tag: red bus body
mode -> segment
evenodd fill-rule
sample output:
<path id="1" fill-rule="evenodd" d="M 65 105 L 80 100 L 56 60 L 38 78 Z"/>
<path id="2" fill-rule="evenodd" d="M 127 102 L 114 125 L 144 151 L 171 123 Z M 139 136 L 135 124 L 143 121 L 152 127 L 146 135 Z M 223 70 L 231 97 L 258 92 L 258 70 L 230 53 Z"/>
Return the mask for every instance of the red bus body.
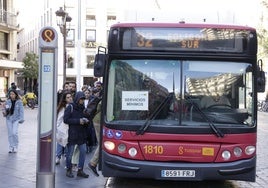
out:
<path id="1" fill-rule="evenodd" d="M 108 52 L 99 52 L 95 61 L 95 72 L 97 76 L 102 76 L 104 83 L 103 107 L 101 124 L 102 126 L 100 159 L 100 168 L 104 177 L 122 177 L 145 178 L 168 180 L 197 181 L 208 180 L 232 180 L 255 181 L 256 169 L 257 113 L 256 105 L 257 97 L 257 75 L 259 68 L 257 64 L 257 36 L 254 28 L 238 26 L 166 23 L 123 23 L 114 25 L 110 28 L 108 43 Z M 231 103 L 227 107 L 220 103 L 220 107 L 203 108 L 201 100 L 205 97 L 215 97 L 215 95 L 225 95 Z"/>

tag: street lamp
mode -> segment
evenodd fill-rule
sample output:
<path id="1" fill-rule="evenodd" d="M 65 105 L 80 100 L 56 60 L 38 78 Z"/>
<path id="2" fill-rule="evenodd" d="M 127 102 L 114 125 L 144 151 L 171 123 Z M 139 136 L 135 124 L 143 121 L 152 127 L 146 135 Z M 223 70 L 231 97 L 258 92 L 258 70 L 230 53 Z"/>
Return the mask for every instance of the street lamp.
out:
<path id="1" fill-rule="evenodd" d="M 67 82 L 66 81 L 66 65 L 67 61 L 66 44 L 66 38 L 69 30 L 67 30 L 66 24 L 67 22 L 71 22 L 72 19 L 65 10 L 65 6 L 64 5 L 64 10 L 61 6 L 55 13 L 57 17 L 57 24 L 60 28 L 60 32 L 62 33 L 63 37 L 63 83 Z"/>

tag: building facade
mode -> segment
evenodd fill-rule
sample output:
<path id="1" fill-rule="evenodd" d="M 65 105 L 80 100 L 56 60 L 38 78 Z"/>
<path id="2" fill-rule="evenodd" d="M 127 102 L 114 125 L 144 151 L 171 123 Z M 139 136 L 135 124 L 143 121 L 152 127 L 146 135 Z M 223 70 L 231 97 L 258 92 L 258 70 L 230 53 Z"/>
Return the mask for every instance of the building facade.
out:
<path id="1" fill-rule="evenodd" d="M 17 19 L 18 13 L 15 9 L 13 0 L 0 0 L 0 96 L 1 98 L 6 97 L 7 91 L 12 82 L 16 82 L 19 71 L 19 69 L 23 68 L 22 63 L 22 62 L 17 61 L 17 33 L 19 29 L 19 25 L 17 23 Z"/>
<path id="2" fill-rule="evenodd" d="M 39 55 L 39 46 L 38 42 L 39 32 L 43 27 L 50 26 L 56 29 L 58 36 L 58 90 L 63 86 L 63 77 L 64 49 L 62 32 L 57 24 L 56 12 L 61 7 L 65 10 L 72 19 L 71 22 L 67 23 L 66 52 L 66 81 L 76 81 L 77 85 L 77 89 L 79 89 L 84 85 L 93 85 L 94 82 L 101 78 L 94 78 L 93 71 L 93 67 L 96 51 L 97 53 L 98 46 L 105 46 L 106 48 L 109 28 L 118 18 L 118 11 L 111 7 L 109 9 L 109 1 L 105 0 L 79 0 L 75 1 L 71 0 L 59 1 L 47 0 L 43 0 L 43 3 L 38 3 L 40 7 L 35 19 L 35 24 L 30 26 L 24 27 L 19 33 L 19 40 L 20 48 L 18 52 L 18 58 L 21 62 L 27 52 L 32 52 Z"/>
<path id="3" fill-rule="evenodd" d="M 99 46 L 107 47 L 107 39 L 110 26 L 115 23 L 120 22 L 134 22 L 138 21 L 147 22 L 155 21 L 160 22 L 179 22 L 183 19 L 187 22 L 202 23 L 200 22 L 231 24 L 237 24 L 238 19 L 231 18 L 225 19 L 225 12 L 217 11 L 204 15 L 203 13 L 186 15 L 184 11 L 178 11 L 175 5 L 178 2 L 174 0 L 174 5 L 172 10 L 166 9 L 167 3 L 163 0 L 138 0 L 136 1 L 124 0 L 40 0 L 32 0 L 31 8 L 34 7 L 31 11 L 28 6 L 26 10 L 25 8 L 20 12 L 29 12 L 30 16 L 28 19 L 30 24 L 23 26 L 25 19 L 20 23 L 21 27 L 18 37 L 19 50 L 18 51 L 18 61 L 22 61 L 25 56 L 26 52 L 32 52 L 39 55 L 39 46 L 38 42 L 39 32 L 43 27 L 50 26 L 56 29 L 58 36 L 58 55 L 57 59 L 58 65 L 58 90 L 63 86 L 64 69 L 63 63 L 66 62 L 66 77 L 66 81 L 76 81 L 77 85 L 78 90 L 84 85 L 92 85 L 98 78 L 94 78 L 93 67 L 95 55 Z M 66 44 L 64 47 L 64 42 L 62 32 L 57 24 L 56 12 L 61 6 L 72 19 L 69 26 L 67 23 L 67 31 Z M 66 61 L 64 61 L 64 49 L 66 47 Z M 21 3 L 26 4 L 21 0 L 16 0 Z M 18 83 L 24 82 L 18 79 Z M 227 15 L 234 15 L 234 11 L 230 14 Z M 182 10 L 184 6 L 179 6 Z M 198 16 L 196 19 L 194 16 Z"/>

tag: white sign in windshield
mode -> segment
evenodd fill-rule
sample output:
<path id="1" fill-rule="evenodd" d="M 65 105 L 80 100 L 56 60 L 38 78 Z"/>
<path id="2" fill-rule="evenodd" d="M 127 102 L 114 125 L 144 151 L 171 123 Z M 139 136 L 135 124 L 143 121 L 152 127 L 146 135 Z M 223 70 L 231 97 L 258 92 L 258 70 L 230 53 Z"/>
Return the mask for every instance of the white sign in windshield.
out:
<path id="1" fill-rule="evenodd" d="M 148 96 L 148 91 L 122 91 L 122 110 L 144 110 L 142 111 L 148 110 L 148 101 L 149 103 Z"/>

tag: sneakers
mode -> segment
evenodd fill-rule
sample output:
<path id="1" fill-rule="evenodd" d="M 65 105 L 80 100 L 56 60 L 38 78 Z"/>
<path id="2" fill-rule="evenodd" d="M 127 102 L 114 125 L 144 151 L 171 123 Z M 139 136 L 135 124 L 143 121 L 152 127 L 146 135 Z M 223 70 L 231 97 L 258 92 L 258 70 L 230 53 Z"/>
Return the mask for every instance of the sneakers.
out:
<path id="1" fill-rule="evenodd" d="M 66 174 L 67 177 L 71 178 L 75 177 L 74 176 L 72 172 L 72 169 L 67 169 Z"/>
<path id="2" fill-rule="evenodd" d="M 92 166 L 89 162 L 88 167 L 91 171 L 92 171 L 94 175 L 98 177 L 99 175 L 96 169 L 96 167 Z"/>
<path id="3" fill-rule="evenodd" d="M 84 172 L 83 169 L 79 169 L 77 173 L 78 178 L 79 177 L 87 178 L 90 176 Z"/>
<path id="4" fill-rule="evenodd" d="M 17 153 L 18 149 L 16 148 L 9 148 L 9 152 L 7 153 Z"/>
<path id="5" fill-rule="evenodd" d="M 58 165 L 60 164 L 60 158 L 58 157 L 56 157 L 55 164 Z"/>

